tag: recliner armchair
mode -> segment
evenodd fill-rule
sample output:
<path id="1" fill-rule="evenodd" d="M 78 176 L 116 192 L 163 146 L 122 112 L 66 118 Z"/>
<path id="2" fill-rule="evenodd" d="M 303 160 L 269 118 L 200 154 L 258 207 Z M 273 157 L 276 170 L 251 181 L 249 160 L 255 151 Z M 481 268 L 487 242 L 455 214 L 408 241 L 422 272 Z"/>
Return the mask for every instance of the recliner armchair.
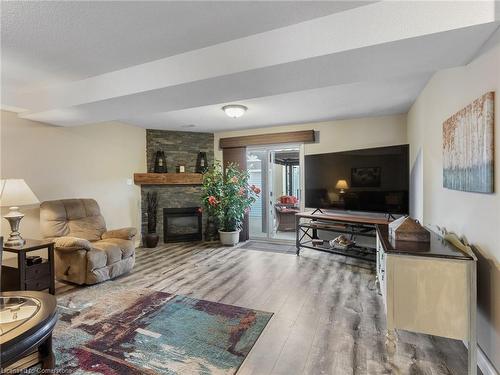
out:
<path id="1" fill-rule="evenodd" d="M 55 243 L 55 270 L 57 279 L 79 284 L 95 284 L 119 276 L 132 270 L 135 262 L 135 247 L 134 238 L 137 232 L 135 228 L 125 228 L 107 231 L 104 219 L 96 201 L 92 199 L 66 199 L 43 202 L 40 207 L 41 230 L 43 238 L 52 239 Z"/>

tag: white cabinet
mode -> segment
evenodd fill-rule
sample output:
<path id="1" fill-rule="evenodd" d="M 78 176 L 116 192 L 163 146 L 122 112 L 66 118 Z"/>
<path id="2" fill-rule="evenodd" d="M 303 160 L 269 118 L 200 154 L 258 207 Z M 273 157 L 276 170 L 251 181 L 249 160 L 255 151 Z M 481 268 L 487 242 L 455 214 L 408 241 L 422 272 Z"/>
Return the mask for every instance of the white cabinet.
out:
<path id="1" fill-rule="evenodd" d="M 396 345 L 395 330 L 399 329 L 469 341 L 469 374 L 476 375 L 476 258 L 469 248 L 462 245 L 462 250 L 433 233 L 430 244 L 392 241 L 388 238 L 386 226 L 378 225 L 377 230 L 377 279 L 380 291 L 383 297 L 387 320 L 387 339 L 388 350 Z M 455 241 L 459 247 L 460 243 Z"/>
<path id="2" fill-rule="evenodd" d="M 376 275 L 377 279 L 377 283 L 379 290 L 384 302 L 384 306 L 387 313 L 386 288 L 385 272 L 386 268 L 386 255 L 384 251 L 378 235 L 377 234 L 376 247 L 376 269 L 377 273 Z"/>

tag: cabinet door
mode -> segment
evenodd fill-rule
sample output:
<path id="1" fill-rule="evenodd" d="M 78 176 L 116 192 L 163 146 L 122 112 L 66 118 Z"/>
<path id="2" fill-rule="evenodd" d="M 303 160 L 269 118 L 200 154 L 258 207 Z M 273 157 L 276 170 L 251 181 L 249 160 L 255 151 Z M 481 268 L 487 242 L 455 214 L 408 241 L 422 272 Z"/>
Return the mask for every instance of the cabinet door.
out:
<path id="1" fill-rule="evenodd" d="M 468 333 L 470 282 L 468 268 L 470 262 L 445 259 L 391 255 L 387 256 L 387 272 L 388 313 L 388 320 L 391 319 L 394 327 L 407 330 L 458 339 L 467 339 Z"/>
<path id="2" fill-rule="evenodd" d="M 29 266 L 26 267 L 26 275 L 25 279 L 27 280 L 38 279 L 42 277 L 49 277 L 50 273 L 50 268 L 49 264 L 47 260 L 44 260 L 42 263 L 36 264 Z"/>
<path id="3" fill-rule="evenodd" d="M 39 291 L 47 289 L 50 287 L 50 277 L 46 276 L 48 277 L 43 277 L 38 279 L 28 280 L 25 283 L 25 289 L 28 290 Z"/>
<path id="4" fill-rule="evenodd" d="M 386 276 L 385 272 L 386 264 L 385 265 L 386 260 L 386 256 L 381 243 L 377 235 L 376 245 L 376 249 L 377 253 L 376 256 L 376 266 L 377 278 L 381 295 L 382 295 L 386 312 L 387 312 L 386 295 Z"/>

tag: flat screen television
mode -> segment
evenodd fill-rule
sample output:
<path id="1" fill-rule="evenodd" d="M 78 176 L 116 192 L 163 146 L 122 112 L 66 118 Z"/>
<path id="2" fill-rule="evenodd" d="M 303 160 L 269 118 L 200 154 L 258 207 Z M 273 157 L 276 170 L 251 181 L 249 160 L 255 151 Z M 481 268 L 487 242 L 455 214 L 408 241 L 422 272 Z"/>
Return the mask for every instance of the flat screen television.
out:
<path id="1" fill-rule="evenodd" d="M 407 214 L 409 210 L 409 145 L 404 145 L 355 150 L 305 156 L 305 207 L 310 208 L 316 208 L 394 214 Z"/>

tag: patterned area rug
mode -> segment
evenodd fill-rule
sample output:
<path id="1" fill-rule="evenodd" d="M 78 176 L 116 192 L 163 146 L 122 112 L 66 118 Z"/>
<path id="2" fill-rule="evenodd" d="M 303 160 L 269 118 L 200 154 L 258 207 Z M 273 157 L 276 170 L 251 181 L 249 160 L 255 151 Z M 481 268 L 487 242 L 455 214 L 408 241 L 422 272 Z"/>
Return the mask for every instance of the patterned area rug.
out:
<path id="1" fill-rule="evenodd" d="M 107 375 L 122 374 L 235 374 L 273 314 L 254 310 L 150 290 L 104 289 L 88 288 L 88 293 L 79 293 L 59 298 L 60 319 L 54 333 L 54 350 L 59 370 L 64 368 L 65 374 L 103 374 Z"/>

